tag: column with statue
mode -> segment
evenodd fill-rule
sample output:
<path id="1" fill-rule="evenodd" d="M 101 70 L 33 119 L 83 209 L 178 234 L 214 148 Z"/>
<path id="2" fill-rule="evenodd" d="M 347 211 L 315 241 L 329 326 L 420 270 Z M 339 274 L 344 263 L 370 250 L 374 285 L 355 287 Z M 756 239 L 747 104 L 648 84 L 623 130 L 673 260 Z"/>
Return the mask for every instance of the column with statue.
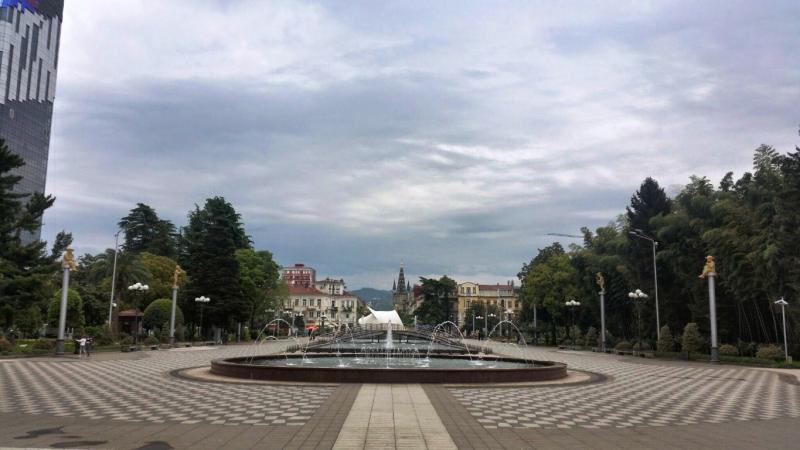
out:
<path id="1" fill-rule="evenodd" d="M 713 256 L 709 255 L 706 259 L 705 265 L 702 272 L 699 277 L 702 278 L 707 278 L 708 282 L 709 296 L 709 307 L 711 339 L 711 346 L 710 357 L 711 362 L 719 362 L 719 352 L 717 338 L 716 302 L 715 293 L 715 279 L 716 275 L 715 266 L 715 260 Z"/>
<path id="2" fill-rule="evenodd" d="M 172 297 L 171 312 L 170 323 L 170 327 L 169 344 L 174 347 L 176 342 L 175 333 L 176 306 L 177 300 L 178 282 L 179 276 L 185 273 L 179 265 L 176 265 L 173 275 Z"/>
<path id="3" fill-rule="evenodd" d="M 68 246 L 65 251 L 62 258 L 62 267 L 63 271 L 61 297 L 59 313 L 59 317 L 58 332 L 56 344 L 56 355 L 63 355 L 65 347 L 65 334 L 67 311 L 67 307 L 69 284 L 69 279 L 70 271 L 77 270 L 72 247 Z"/>
<path id="4" fill-rule="evenodd" d="M 603 276 L 601 272 L 596 273 L 596 281 L 600 289 L 599 293 L 600 299 L 600 318 L 601 322 L 600 339 L 600 351 L 605 353 L 606 349 L 606 336 L 604 303 L 605 287 L 605 281 Z"/>

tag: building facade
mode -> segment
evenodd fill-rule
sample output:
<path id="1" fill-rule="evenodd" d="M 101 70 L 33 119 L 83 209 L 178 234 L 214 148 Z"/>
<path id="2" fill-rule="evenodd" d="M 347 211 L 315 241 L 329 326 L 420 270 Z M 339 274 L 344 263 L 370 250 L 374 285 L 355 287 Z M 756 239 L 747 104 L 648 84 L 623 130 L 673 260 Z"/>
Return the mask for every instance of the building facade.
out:
<path id="1" fill-rule="evenodd" d="M 283 301 L 283 314 L 291 317 L 302 316 L 306 327 L 313 328 L 320 326 L 324 323 L 333 326 L 342 326 L 346 324 L 351 327 L 357 325 L 359 305 L 360 301 L 358 297 L 346 291 L 346 285 L 343 279 L 332 279 L 316 280 L 316 271 L 312 268 L 299 263 L 292 266 L 281 269 L 281 276 L 288 286 L 288 296 Z"/>
<path id="2" fill-rule="evenodd" d="M 281 268 L 281 278 L 285 281 L 288 286 L 303 287 L 308 287 L 306 288 L 314 287 L 316 280 L 316 272 L 313 268 L 305 266 L 304 264 L 295 264 L 292 266 Z"/>
<path id="3" fill-rule="evenodd" d="M 20 155 L 26 164 L 14 172 L 23 178 L 14 190 L 19 193 L 28 194 L 45 191 L 52 118 L 64 4 L 64 0 L 0 0 L 0 138 L 4 139 L 10 151 Z M 32 236 L 26 236 L 26 240 L 39 239 L 38 231 Z"/>
<path id="4" fill-rule="evenodd" d="M 481 307 L 496 306 L 500 312 L 501 316 L 500 319 L 507 319 L 511 320 L 519 316 L 521 309 L 521 302 L 518 294 L 515 289 L 513 281 L 503 284 L 481 284 L 470 282 L 465 282 L 457 284 L 457 324 L 464 325 L 471 321 L 472 317 L 466 317 L 468 309 L 473 306 L 480 305 Z"/>

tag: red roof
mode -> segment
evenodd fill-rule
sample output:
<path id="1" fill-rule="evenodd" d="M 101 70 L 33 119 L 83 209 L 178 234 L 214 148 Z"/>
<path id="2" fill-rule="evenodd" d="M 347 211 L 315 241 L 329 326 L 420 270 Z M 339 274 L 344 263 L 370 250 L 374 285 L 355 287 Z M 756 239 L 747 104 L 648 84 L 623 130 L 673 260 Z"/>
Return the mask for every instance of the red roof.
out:
<path id="1" fill-rule="evenodd" d="M 302 286 L 289 285 L 289 295 L 327 295 L 322 292 L 314 288 Z"/>

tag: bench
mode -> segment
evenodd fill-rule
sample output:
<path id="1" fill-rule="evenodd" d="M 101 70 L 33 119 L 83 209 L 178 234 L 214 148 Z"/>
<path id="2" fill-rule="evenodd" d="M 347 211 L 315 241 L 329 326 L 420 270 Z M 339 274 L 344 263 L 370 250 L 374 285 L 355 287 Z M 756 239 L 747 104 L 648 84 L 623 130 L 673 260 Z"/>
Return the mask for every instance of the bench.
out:
<path id="1" fill-rule="evenodd" d="M 153 350 L 157 350 L 159 349 L 159 345 L 150 345 L 149 347 L 151 351 Z"/>
<path id="2" fill-rule="evenodd" d="M 618 355 L 622 355 L 633 356 L 634 354 L 635 353 L 631 350 L 614 350 L 614 353 Z"/>

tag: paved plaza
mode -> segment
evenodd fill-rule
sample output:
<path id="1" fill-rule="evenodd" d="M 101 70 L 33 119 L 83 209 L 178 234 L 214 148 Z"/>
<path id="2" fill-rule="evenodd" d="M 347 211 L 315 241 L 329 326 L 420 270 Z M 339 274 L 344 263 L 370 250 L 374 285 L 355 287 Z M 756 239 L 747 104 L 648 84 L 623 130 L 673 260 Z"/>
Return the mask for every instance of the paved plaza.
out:
<path id="1" fill-rule="evenodd" d="M 178 375 L 181 369 L 205 366 L 214 358 L 250 355 L 252 347 L 235 345 L 225 347 L 180 349 L 125 354 L 107 353 L 93 355 L 89 360 L 49 357 L 0 361 L 0 447 L 27 448 L 111 448 L 134 449 L 206 448 L 748 448 L 796 448 L 800 438 L 800 383 L 793 373 L 692 362 L 646 360 L 620 356 L 529 348 L 528 357 L 565 362 L 570 368 L 595 373 L 591 381 L 570 385 L 527 386 L 372 385 L 368 384 L 316 385 L 223 383 L 193 380 Z M 279 352 L 284 344 L 274 341 L 260 346 L 257 353 Z"/>

